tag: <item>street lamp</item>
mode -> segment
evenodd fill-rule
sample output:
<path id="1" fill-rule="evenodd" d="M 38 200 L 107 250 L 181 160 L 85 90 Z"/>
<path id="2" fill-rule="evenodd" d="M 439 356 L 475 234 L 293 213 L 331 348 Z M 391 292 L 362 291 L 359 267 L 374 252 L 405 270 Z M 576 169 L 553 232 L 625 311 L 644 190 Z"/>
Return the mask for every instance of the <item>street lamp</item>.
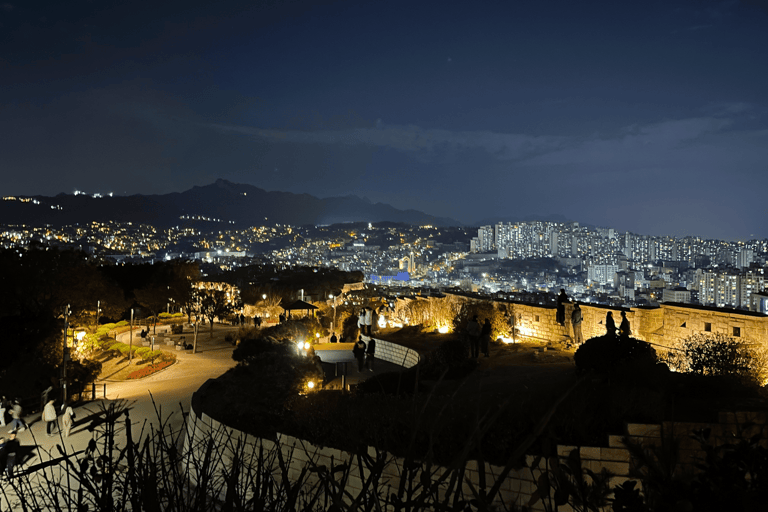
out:
<path id="1" fill-rule="evenodd" d="M 333 294 L 329 294 L 329 298 L 332 302 L 333 311 L 334 311 L 332 326 L 331 327 L 332 333 L 335 332 L 336 309 L 336 308 Z"/>
<path id="2" fill-rule="evenodd" d="M 62 403 L 67 403 L 67 385 L 66 366 L 68 359 L 68 347 L 67 345 L 68 327 L 69 305 L 66 305 L 64 313 L 65 324 L 64 328 L 63 347 L 62 376 Z"/>

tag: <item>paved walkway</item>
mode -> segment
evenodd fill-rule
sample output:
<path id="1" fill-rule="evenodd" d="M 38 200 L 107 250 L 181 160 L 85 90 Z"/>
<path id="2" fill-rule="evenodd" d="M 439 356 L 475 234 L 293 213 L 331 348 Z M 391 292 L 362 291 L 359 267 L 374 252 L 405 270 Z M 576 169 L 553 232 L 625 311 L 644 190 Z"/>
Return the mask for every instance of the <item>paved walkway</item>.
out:
<path id="1" fill-rule="evenodd" d="M 236 364 L 231 357 L 234 348 L 232 344 L 222 340 L 221 334 L 226 331 L 236 332 L 237 327 L 225 326 L 216 326 L 215 332 L 218 336 L 211 340 L 207 330 L 198 334 L 197 351 L 194 355 L 189 351 L 176 351 L 177 363 L 168 368 L 141 380 L 107 382 L 107 399 L 97 400 L 75 408 L 76 420 L 69 438 L 63 438 L 58 432 L 52 437 L 47 437 L 45 424 L 40 418 L 40 413 L 24 417 L 31 428 L 18 433 L 18 439 L 23 447 L 24 463 L 16 469 L 23 471 L 29 467 L 59 456 L 56 445 L 63 445 L 68 453 L 84 451 L 94 434 L 87 429 L 93 420 L 111 403 L 124 399 L 129 405 L 133 440 L 138 439 L 147 431 L 149 424 L 159 425 L 158 415 L 174 431 L 178 431 L 183 425 L 184 418 L 188 412 L 192 395 L 208 379 L 218 377 Z M 401 369 L 398 365 L 376 359 L 374 372 L 366 370 L 358 373 L 356 364 L 347 364 L 347 384 L 353 385 L 374 375 Z M 336 377 L 333 364 L 323 364 L 326 374 L 326 387 L 341 388 L 341 373 Z M 0 492 L 0 510 L 16 509 L 5 502 Z M 124 446 L 125 432 L 116 436 L 116 445 Z M 100 383 L 97 387 L 97 397 L 104 386 Z M 191 343 L 192 336 L 186 332 L 187 342 Z M 3 431 L 2 436 L 7 437 L 7 433 Z M 134 332 L 134 342 L 138 338 Z"/>

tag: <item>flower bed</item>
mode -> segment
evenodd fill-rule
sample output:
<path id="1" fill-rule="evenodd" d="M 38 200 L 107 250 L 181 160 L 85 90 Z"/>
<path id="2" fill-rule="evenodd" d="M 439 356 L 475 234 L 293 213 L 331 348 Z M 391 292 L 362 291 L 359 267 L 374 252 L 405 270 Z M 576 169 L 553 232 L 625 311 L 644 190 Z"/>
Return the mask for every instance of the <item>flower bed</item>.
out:
<path id="1" fill-rule="evenodd" d="M 157 363 L 146 366 L 145 367 L 130 373 L 127 377 L 127 379 L 138 379 L 146 377 L 171 365 L 175 361 L 162 361 Z"/>

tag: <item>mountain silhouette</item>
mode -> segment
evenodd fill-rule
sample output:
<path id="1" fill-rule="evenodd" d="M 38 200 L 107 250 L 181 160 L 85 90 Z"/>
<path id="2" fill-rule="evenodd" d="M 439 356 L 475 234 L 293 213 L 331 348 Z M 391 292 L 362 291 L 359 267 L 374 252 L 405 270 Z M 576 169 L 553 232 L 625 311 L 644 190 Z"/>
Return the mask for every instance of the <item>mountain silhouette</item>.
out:
<path id="1" fill-rule="evenodd" d="M 277 191 L 269 192 L 257 187 L 220 179 L 211 185 L 194 187 L 184 192 L 159 195 L 138 195 L 95 198 L 84 194 L 60 194 L 54 197 L 35 196 L 25 200 L 0 200 L 0 218 L 5 225 L 58 226 L 114 221 L 146 224 L 162 228 L 174 226 L 200 226 L 206 223 L 216 223 L 216 229 L 235 229 L 257 225 L 287 224 L 292 225 L 325 225 L 349 222 L 381 222 L 388 221 L 419 225 L 461 226 L 455 219 L 432 216 L 414 209 L 400 210 L 384 203 L 374 203 L 366 198 L 347 196 L 321 199 L 308 194 L 297 194 Z"/>

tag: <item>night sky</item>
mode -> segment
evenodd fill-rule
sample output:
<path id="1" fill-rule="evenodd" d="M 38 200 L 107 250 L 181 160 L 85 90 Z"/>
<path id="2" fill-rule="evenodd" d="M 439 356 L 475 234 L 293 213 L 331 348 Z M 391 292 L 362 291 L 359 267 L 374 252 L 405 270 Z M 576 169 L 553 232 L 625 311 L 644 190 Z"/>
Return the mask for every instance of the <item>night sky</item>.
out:
<path id="1" fill-rule="evenodd" d="M 485 220 L 561 215 L 570 220 L 644 234 L 733 239 L 768 238 L 768 1 L 639 1 L 535 0 L 492 2 L 388 1 L 91 1 L 19 2 L 0 3 L 0 162 L 3 195 L 53 195 L 81 190 L 88 193 L 151 194 L 178 192 L 222 178 L 263 188 L 329 197 L 351 194 L 472 224 Z"/>

